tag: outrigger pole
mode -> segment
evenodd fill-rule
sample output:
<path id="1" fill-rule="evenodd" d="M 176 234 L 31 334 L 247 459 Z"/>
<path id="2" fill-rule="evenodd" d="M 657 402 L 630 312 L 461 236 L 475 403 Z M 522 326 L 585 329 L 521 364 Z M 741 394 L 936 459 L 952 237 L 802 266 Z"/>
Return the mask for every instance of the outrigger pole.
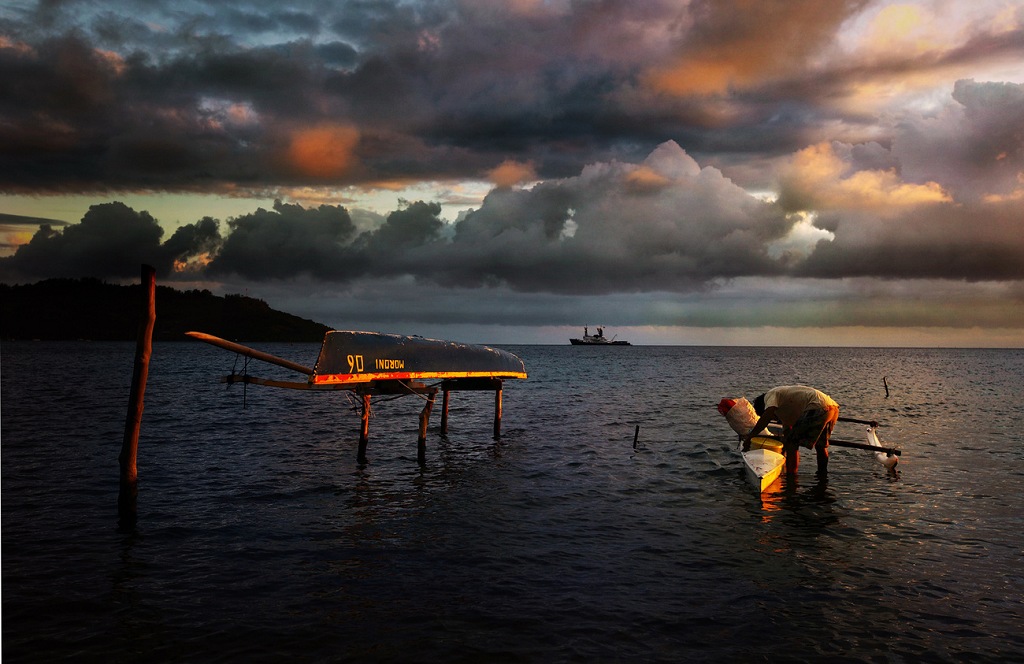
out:
<path id="1" fill-rule="evenodd" d="M 875 446 L 870 444 L 834 439 L 830 438 L 828 442 L 829 446 L 852 448 L 884 453 L 888 455 L 901 455 L 901 450 L 897 448 Z M 783 442 L 782 438 L 776 436 L 766 435 L 762 433 L 759 436 Z"/>
<path id="2" fill-rule="evenodd" d="M 205 333 L 194 331 L 187 331 L 186 335 L 193 338 L 248 357 L 280 366 L 310 376 L 314 374 L 314 369 L 307 367 L 273 355 Z"/>

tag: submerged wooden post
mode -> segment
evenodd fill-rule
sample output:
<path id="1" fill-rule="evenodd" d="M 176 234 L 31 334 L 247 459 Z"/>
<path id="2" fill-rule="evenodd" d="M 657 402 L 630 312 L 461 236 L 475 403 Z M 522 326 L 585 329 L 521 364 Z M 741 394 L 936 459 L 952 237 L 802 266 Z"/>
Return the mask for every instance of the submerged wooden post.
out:
<path id="1" fill-rule="evenodd" d="M 497 381 L 497 387 L 495 391 L 494 419 L 493 432 L 494 439 L 499 439 L 501 434 L 502 404 L 502 382 L 499 378 Z"/>
<path id="2" fill-rule="evenodd" d="M 420 465 L 425 465 L 426 461 L 426 436 L 430 415 L 435 401 L 436 389 L 430 392 L 425 405 L 419 417 L 419 432 L 417 448 L 418 461 Z"/>
<path id="3" fill-rule="evenodd" d="M 138 440 L 144 407 L 144 396 L 148 375 L 149 364 L 152 352 L 152 335 L 156 317 L 155 300 L 155 268 L 144 264 L 141 269 L 141 278 L 143 298 L 143 313 L 140 320 L 134 363 L 131 390 L 121 451 L 119 456 L 120 476 L 118 501 L 119 517 L 119 528 L 123 531 L 133 531 L 137 520 L 137 504 L 138 486 L 137 462 Z"/>
<path id="4" fill-rule="evenodd" d="M 444 387 L 443 392 L 443 396 L 441 418 L 440 431 L 442 435 L 447 435 L 448 431 L 448 422 L 449 402 L 450 390 Z"/>
<path id="5" fill-rule="evenodd" d="M 357 463 L 362 464 L 367 463 L 366 451 L 368 439 L 368 433 L 370 410 L 370 402 L 371 396 L 365 393 L 362 397 L 361 425 L 357 456 Z"/>

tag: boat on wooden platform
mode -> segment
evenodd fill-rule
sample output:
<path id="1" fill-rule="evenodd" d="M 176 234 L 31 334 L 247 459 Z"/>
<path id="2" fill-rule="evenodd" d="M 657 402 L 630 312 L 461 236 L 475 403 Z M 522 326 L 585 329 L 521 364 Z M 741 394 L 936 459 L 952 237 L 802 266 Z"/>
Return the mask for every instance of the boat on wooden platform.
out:
<path id="1" fill-rule="evenodd" d="M 250 378 L 244 382 L 296 389 L 332 390 L 343 389 L 365 391 L 383 387 L 390 381 L 409 382 L 427 380 L 463 381 L 473 379 L 526 379 L 527 375 L 523 361 L 513 353 L 489 347 L 421 337 L 358 331 L 330 331 L 326 333 L 315 365 L 311 368 L 208 334 L 193 331 L 185 333 L 191 337 L 219 347 L 296 371 L 307 376 L 305 381 L 278 381 Z"/>
<path id="2" fill-rule="evenodd" d="M 582 338 L 570 338 L 571 345 L 617 346 L 627 346 L 632 345 L 627 341 L 623 340 L 609 339 L 604 336 L 604 328 L 599 326 L 595 335 L 590 335 L 588 326 L 584 328 L 584 334 Z"/>
<path id="3" fill-rule="evenodd" d="M 268 379 L 249 375 L 247 361 L 242 374 L 233 372 L 221 380 L 229 384 L 239 383 L 300 390 L 350 390 L 361 397 L 361 425 L 357 460 L 365 464 L 371 398 L 380 395 L 418 395 L 426 401 L 419 420 L 418 459 L 421 465 L 425 463 L 425 444 L 428 422 L 437 392 L 442 391 L 443 399 L 440 431 L 442 435 L 447 433 L 450 391 L 494 391 L 494 439 L 500 438 L 503 381 L 507 379 L 526 379 L 527 375 L 523 361 L 512 353 L 491 347 L 412 336 L 356 331 L 329 331 L 325 336 L 315 365 L 310 367 L 202 332 L 190 331 L 187 336 L 242 355 L 282 367 L 304 375 L 305 381 Z M 423 381 L 438 380 L 430 386 Z"/>

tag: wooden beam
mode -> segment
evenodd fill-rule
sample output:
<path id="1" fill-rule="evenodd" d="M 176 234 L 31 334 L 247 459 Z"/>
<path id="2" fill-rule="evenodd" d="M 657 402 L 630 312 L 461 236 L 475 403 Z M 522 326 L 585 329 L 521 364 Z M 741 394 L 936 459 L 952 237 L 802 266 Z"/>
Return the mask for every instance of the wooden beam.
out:
<path id="1" fill-rule="evenodd" d="M 419 434 L 417 443 L 418 461 L 421 466 L 426 464 L 425 456 L 426 436 L 430 415 L 435 401 L 436 389 L 434 389 L 429 395 L 419 418 Z"/>
<path id="2" fill-rule="evenodd" d="M 440 433 L 443 435 L 447 435 L 448 431 L 448 423 L 449 405 L 450 389 L 443 389 L 443 394 L 441 418 Z"/>
<path id="3" fill-rule="evenodd" d="M 499 380 L 499 387 L 495 391 L 494 417 L 493 432 L 493 436 L 495 440 L 499 439 L 501 435 L 502 405 L 502 396 L 501 381 Z"/>

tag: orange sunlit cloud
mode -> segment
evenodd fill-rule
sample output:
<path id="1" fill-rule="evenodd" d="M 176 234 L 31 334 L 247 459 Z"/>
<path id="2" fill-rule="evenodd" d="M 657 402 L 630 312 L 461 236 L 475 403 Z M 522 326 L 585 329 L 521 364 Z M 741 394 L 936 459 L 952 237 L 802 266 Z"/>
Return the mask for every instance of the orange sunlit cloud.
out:
<path id="1" fill-rule="evenodd" d="M 124 58 L 119 54 L 113 51 L 100 49 L 96 49 L 94 52 L 100 60 L 108 66 L 115 74 L 119 76 L 124 74 L 127 68 Z"/>
<path id="2" fill-rule="evenodd" d="M 498 187 L 510 187 L 537 179 L 536 173 L 532 164 L 518 162 L 511 160 L 506 160 L 496 167 L 487 173 L 488 179 Z"/>
<path id="3" fill-rule="evenodd" d="M 851 209 L 888 209 L 947 202 L 952 200 L 948 193 L 937 183 L 914 184 L 902 182 L 895 170 L 852 170 L 851 166 L 839 157 L 830 143 L 820 143 L 805 148 L 794 155 L 786 179 L 787 186 L 795 190 L 817 210 L 842 208 Z"/>
<path id="4" fill-rule="evenodd" d="M 635 193 L 653 192 L 670 185 L 671 181 L 664 175 L 647 166 L 641 166 L 627 174 L 626 179 L 626 183 L 627 189 Z"/>
<path id="5" fill-rule="evenodd" d="M 10 49 L 21 55 L 28 55 L 33 53 L 34 49 L 29 45 L 20 41 L 14 41 L 4 35 L 0 35 L 0 49 Z"/>
<path id="6" fill-rule="evenodd" d="M 995 204 L 1016 201 L 1024 201 L 1024 172 L 1017 173 L 1017 187 L 1013 189 L 1010 193 L 1001 195 L 999 194 L 989 194 L 984 196 L 982 200 L 986 203 Z"/>
<path id="7" fill-rule="evenodd" d="M 0 227 L 0 256 L 12 255 L 18 247 L 28 244 L 34 234 L 34 230 L 26 230 L 20 229 L 14 230 Z"/>
<path id="8" fill-rule="evenodd" d="M 869 113 L 887 105 L 910 103 L 916 97 L 927 96 L 929 92 L 947 85 L 949 80 L 977 76 L 977 62 L 971 56 L 964 59 L 949 56 L 961 50 L 976 37 L 986 35 L 991 45 L 1021 28 L 1021 17 L 1008 4 L 1005 10 L 993 16 L 971 15 L 971 5 L 951 3 L 941 8 L 907 3 L 885 6 L 860 30 L 847 31 L 843 48 L 845 61 L 868 72 L 858 80 L 851 81 L 846 94 L 833 102 L 849 112 Z M 1000 63 L 1011 70 L 1019 68 L 1017 54 L 1013 51 L 1000 55 L 988 48 L 978 51 L 975 57 L 990 57 L 993 65 Z"/>
<path id="9" fill-rule="evenodd" d="M 648 80 L 655 89 L 672 94 L 681 95 L 693 94 L 702 95 L 724 94 L 731 86 L 748 82 L 756 77 L 754 73 L 749 71 L 741 73 L 739 63 L 716 59 L 708 61 L 692 60 L 681 62 L 674 66 L 653 71 Z"/>
<path id="10" fill-rule="evenodd" d="M 362 186 L 361 188 L 366 191 L 372 191 L 376 190 L 394 192 L 402 191 L 410 185 L 410 181 L 406 180 L 376 180 Z"/>
<path id="11" fill-rule="evenodd" d="M 182 260 L 178 259 L 174 260 L 172 269 L 176 273 L 197 272 L 201 272 L 202 268 L 206 267 L 212 262 L 213 258 L 209 252 L 205 252 L 198 255 L 191 257 L 187 260 Z"/>
<path id="12" fill-rule="evenodd" d="M 864 46 L 869 52 L 893 54 L 920 54 L 942 48 L 946 40 L 939 35 L 920 7 L 909 5 L 893 5 L 883 9 L 872 21 L 866 36 Z"/>
<path id="13" fill-rule="evenodd" d="M 349 125 L 320 125 L 315 127 L 300 129 L 292 135 L 287 154 L 288 159 L 292 166 L 303 175 L 325 179 L 340 177 L 347 173 L 354 164 L 356 159 L 354 153 L 360 137 L 357 129 Z"/>
<path id="14" fill-rule="evenodd" d="M 866 76 L 850 82 L 844 96 L 833 101 L 836 106 L 849 112 L 868 113 L 896 100 L 904 99 L 921 91 L 927 91 L 947 80 L 952 74 L 944 68 L 925 67 L 917 69 L 906 68 L 897 75 Z M 877 59 L 899 56 L 909 60 L 918 57 L 926 56 L 931 60 L 938 60 L 943 51 L 940 45 L 929 39 L 922 38 L 913 40 L 904 35 L 894 34 L 892 26 L 872 34 L 855 57 L 861 61 L 869 63 Z M 904 17 L 903 22 L 911 20 Z"/>
<path id="15" fill-rule="evenodd" d="M 652 66 L 645 78 L 647 85 L 659 92 L 680 96 L 716 96 L 737 89 L 749 88 L 803 69 L 832 38 L 836 29 L 849 15 L 849 10 L 841 3 L 826 3 L 814 1 L 792 2 L 782 12 L 776 5 L 755 0 L 742 0 L 737 3 L 709 3 L 701 20 L 702 29 L 669 63 Z"/>

